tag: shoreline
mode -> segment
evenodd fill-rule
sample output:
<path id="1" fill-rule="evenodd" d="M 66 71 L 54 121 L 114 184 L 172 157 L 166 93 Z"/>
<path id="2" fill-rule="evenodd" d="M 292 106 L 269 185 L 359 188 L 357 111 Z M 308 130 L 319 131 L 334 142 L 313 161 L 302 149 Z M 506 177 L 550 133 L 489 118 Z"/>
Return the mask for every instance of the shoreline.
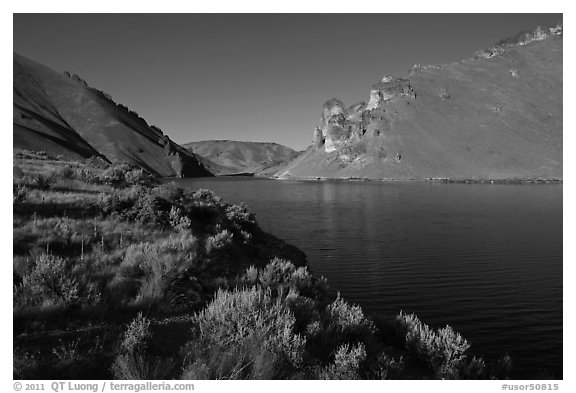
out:
<path id="1" fill-rule="evenodd" d="M 332 178 L 330 177 L 289 177 L 269 176 L 245 173 L 247 174 L 235 174 L 231 175 L 227 174 L 219 175 L 215 175 L 210 178 L 228 178 L 232 177 L 237 178 L 248 178 L 266 180 L 291 181 L 322 182 L 395 182 L 427 182 L 438 183 L 461 184 L 517 184 L 521 185 L 530 184 L 539 184 L 554 185 L 563 184 L 563 179 L 542 179 L 538 178 L 534 179 L 462 179 L 440 178 L 403 179 L 391 178 L 385 178 L 381 179 L 375 178 L 349 177 Z M 177 179 L 173 177 L 165 177 L 162 179 Z"/>

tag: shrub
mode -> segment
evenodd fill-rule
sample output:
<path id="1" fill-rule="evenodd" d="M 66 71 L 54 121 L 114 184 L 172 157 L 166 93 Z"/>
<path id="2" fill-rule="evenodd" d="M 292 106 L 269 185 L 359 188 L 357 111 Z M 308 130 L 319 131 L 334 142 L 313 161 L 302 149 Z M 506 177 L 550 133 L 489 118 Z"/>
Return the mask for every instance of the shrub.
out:
<path id="1" fill-rule="evenodd" d="M 172 358 L 147 357 L 142 354 L 133 354 L 125 353 L 117 356 L 112 365 L 112 372 L 116 380 L 164 380 L 171 379 L 174 375 L 176 365 Z"/>
<path id="2" fill-rule="evenodd" d="M 13 178 L 15 179 L 20 178 L 24 176 L 24 172 L 20 166 L 16 165 L 14 165 L 13 168 Z"/>
<path id="3" fill-rule="evenodd" d="M 199 189 L 192 194 L 192 198 L 195 204 L 199 205 L 212 206 L 218 206 L 222 204 L 222 199 L 214 194 L 211 190 L 203 189 Z"/>
<path id="4" fill-rule="evenodd" d="M 169 221 L 171 226 L 177 231 L 182 231 L 190 229 L 192 223 L 189 217 L 183 214 L 181 209 L 172 205 L 169 215 Z"/>
<path id="5" fill-rule="evenodd" d="M 209 254 L 215 251 L 219 251 L 224 249 L 229 246 L 233 244 L 233 234 L 226 229 L 225 229 L 213 236 L 209 236 L 206 240 L 206 252 Z"/>
<path id="6" fill-rule="evenodd" d="M 23 276 L 22 285 L 16 288 L 15 297 L 15 305 L 26 306 L 40 306 L 44 308 L 54 308 L 71 306 L 79 301 L 79 285 L 75 278 L 71 277 L 70 272 L 62 258 L 47 254 L 42 254 L 36 260 L 36 264 L 32 272 Z"/>
<path id="7" fill-rule="evenodd" d="M 244 204 L 239 205 L 227 205 L 225 209 L 226 218 L 230 221 L 237 224 L 242 224 L 246 223 L 253 224 L 256 222 L 254 213 L 249 212 L 247 208 Z"/>
<path id="8" fill-rule="evenodd" d="M 359 306 L 351 306 L 338 295 L 336 299 L 322 310 L 319 321 L 312 319 L 306 328 L 307 335 L 317 357 L 323 361 L 329 360 L 336 349 L 344 344 L 354 344 L 360 342 L 364 343 L 369 349 L 374 339 L 375 327 L 371 320 L 367 319 Z"/>
<path id="9" fill-rule="evenodd" d="M 206 222 L 215 222 L 221 219 L 222 217 L 224 206 L 221 199 L 215 195 L 212 191 L 201 189 L 194 192 L 190 197 L 189 210 L 191 217 Z"/>
<path id="10" fill-rule="evenodd" d="M 163 198 L 159 197 L 154 194 L 154 189 L 150 189 L 140 186 L 134 186 L 121 191 L 116 191 L 111 194 L 103 196 L 99 204 L 100 208 L 105 215 L 116 214 L 125 220 L 133 220 L 142 223 L 151 223 L 159 225 L 164 225 L 169 224 L 169 213 L 173 204 Z"/>
<path id="11" fill-rule="evenodd" d="M 170 284 L 183 272 L 190 261 L 183 255 L 178 255 L 179 251 L 167 247 L 149 243 L 141 243 L 127 248 L 116 279 L 112 285 L 121 290 L 121 296 L 128 297 L 134 304 L 151 306 L 160 302 L 171 302 L 167 295 L 171 288 Z"/>
<path id="12" fill-rule="evenodd" d="M 25 185 L 13 183 L 13 203 L 16 204 L 23 202 L 26 200 L 30 192 L 28 188 Z"/>
<path id="13" fill-rule="evenodd" d="M 256 288 L 237 290 L 231 292 L 219 290 L 211 303 L 194 318 L 195 330 L 195 338 L 184 347 L 186 362 L 183 377 L 200 376 L 204 378 L 263 379 L 288 378 L 302 368 L 305 343 L 305 338 L 294 333 L 295 318 L 281 300 L 273 298 L 270 291 Z"/>
<path id="14" fill-rule="evenodd" d="M 115 186 L 122 186 L 126 184 L 126 179 L 125 174 L 132 169 L 128 164 L 113 164 L 108 167 L 102 172 L 100 176 L 100 181 L 104 184 Z"/>
<path id="15" fill-rule="evenodd" d="M 74 340 L 67 343 L 62 343 L 58 346 L 52 350 L 54 356 L 59 362 L 70 363 L 77 361 L 80 356 L 81 356 L 78 347 L 80 340 Z"/>
<path id="16" fill-rule="evenodd" d="M 156 196 L 164 199 L 180 206 L 185 199 L 191 197 L 189 193 L 184 191 L 184 190 L 173 183 L 169 183 L 167 184 L 162 184 L 158 186 L 153 188 L 153 191 Z"/>
<path id="17" fill-rule="evenodd" d="M 285 289 L 290 289 L 306 296 L 312 297 L 325 292 L 327 287 L 325 278 L 317 279 L 309 273 L 307 267 L 296 267 L 292 262 L 278 258 L 274 258 L 273 260 L 260 270 L 246 272 L 243 278 L 247 283 L 254 283 L 258 282 L 264 287 L 268 287 L 274 290 L 282 291 Z"/>
<path id="18" fill-rule="evenodd" d="M 336 352 L 333 364 L 331 364 L 325 369 L 320 372 L 319 379 L 327 379 L 350 380 L 360 379 L 361 377 L 359 372 L 361 363 L 366 360 L 366 352 L 364 344 L 360 343 L 359 344 L 352 346 L 345 344 L 339 347 Z"/>
<path id="19" fill-rule="evenodd" d="M 180 232 L 170 236 L 161 240 L 156 241 L 155 244 L 159 249 L 172 253 L 186 261 L 188 267 L 188 262 L 196 256 L 198 245 L 198 239 L 189 232 Z"/>
<path id="20" fill-rule="evenodd" d="M 160 225 L 168 223 L 168 213 L 171 208 L 170 203 L 164 199 L 151 194 L 143 194 L 136 201 L 132 209 L 136 220 L 142 223 L 154 223 Z"/>
<path id="21" fill-rule="evenodd" d="M 152 184 L 153 178 L 151 175 L 141 168 L 132 168 L 125 173 L 125 181 L 128 185 L 145 184 Z"/>
<path id="22" fill-rule="evenodd" d="M 486 362 L 481 358 L 473 357 L 467 362 L 463 362 L 459 370 L 458 374 L 452 376 L 456 378 L 463 379 L 481 379 L 486 378 Z"/>
<path id="23" fill-rule="evenodd" d="M 128 353 L 133 353 L 137 351 L 141 351 L 145 349 L 147 345 L 147 341 L 151 338 L 150 320 L 143 316 L 141 311 L 134 320 L 130 324 L 126 330 L 121 346 L 122 350 Z"/>
<path id="24" fill-rule="evenodd" d="M 313 299 L 299 295 L 291 289 L 285 299 L 287 305 L 294 315 L 296 320 L 295 323 L 295 330 L 309 336 L 313 336 L 312 331 L 308 331 L 311 325 L 311 324 L 318 323 L 318 328 L 320 328 L 319 322 L 320 320 L 320 314 L 318 304 Z"/>
<path id="25" fill-rule="evenodd" d="M 127 187 L 131 185 L 149 185 L 153 184 L 153 177 L 143 169 L 127 163 L 118 163 L 110 164 L 99 158 L 93 157 L 86 161 L 84 165 L 76 171 L 71 173 L 71 175 L 89 183 L 110 185 L 118 188 Z"/>
<path id="26" fill-rule="evenodd" d="M 71 179 L 75 177 L 76 177 L 76 172 L 72 166 L 68 164 L 64 166 L 57 172 L 57 177 L 64 179 Z"/>
<path id="27" fill-rule="evenodd" d="M 498 379 L 504 379 L 508 378 L 513 366 L 511 357 L 507 354 L 498 359 L 493 366 L 491 372 L 491 377 Z"/>
<path id="28" fill-rule="evenodd" d="M 86 165 L 86 166 L 99 169 L 105 169 L 109 167 L 111 165 L 106 160 L 101 157 L 95 156 L 91 156 L 91 157 L 87 159 L 84 161 Z"/>
<path id="29" fill-rule="evenodd" d="M 246 271 L 242 279 L 242 282 L 248 285 L 255 285 L 258 279 L 258 270 L 255 266 L 250 266 Z"/>
<path id="30" fill-rule="evenodd" d="M 449 378 L 453 378 L 458 377 L 462 367 L 464 366 L 465 354 L 470 346 L 466 340 L 449 326 L 436 331 L 420 321 L 414 314 L 405 314 L 401 312 L 397 318 L 401 323 L 406 333 L 405 338 L 406 349 L 412 353 L 430 369 L 436 373 L 438 377 Z"/>
<path id="31" fill-rule="evenodd" d="M 326 329 L 329 333 L 342 336 L 365 337 L 375 333 L 375 327 L 371 320 L 366 318 L 360 306 L 356 305 L 351 305 L 341 298 L 339 292 L 337 298 L 325 309 L 325 316 L 327 323 Z"/>
<path id="32" fill-rule="evenodd" d="M 32 379 L 37 376 L 35 374 L 39 365 L 39 355 L 37 354 L 22 351 L 22 350 L 14 347 L 13 356 L 13 379 Z"/>
<path id="33" fill-rule="evenodd" d="M 373 376 L 374 379 L 384 380 L 393 379 L 401 379 L 403 375 L 405 367 L 404 361 L 403 357 L 396 359 L 390 356 L 384 352 L 379 354 L 377 360 L 377 364 L 375 372 Z"/>
<path id="34" fill-rule="evenodd" d="M 119 353 L 114 360 L 112 367 L 112 371 L 116 379 L 138 380 L 147 379 L 168 379 L 172 376 L 175 366 L 174 362 L 171 358 L 166 359 L 146 356 L 145 351 L 152 336 L 150 327 L 151 321 L 139 313 L 126 330 L 121 345 Z"/>
<path id="35" fill-rule="evenodd" d="M 32 179 L 31 184 L 32 187 L 42 190 L 48 190 L 52 185 L 52 181 L 53 180 L 48 177 L 41 175 L 37 175 Z"/>

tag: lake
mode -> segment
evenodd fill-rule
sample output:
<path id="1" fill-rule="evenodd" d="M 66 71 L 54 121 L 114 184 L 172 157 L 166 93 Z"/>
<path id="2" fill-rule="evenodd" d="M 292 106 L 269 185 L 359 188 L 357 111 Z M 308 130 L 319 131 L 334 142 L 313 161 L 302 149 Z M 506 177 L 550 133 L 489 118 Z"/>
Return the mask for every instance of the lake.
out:
<path id="1" fill-rule="evenodd" d="M 427 182 L 324 182 L 280 181 L 251 178 L 204 178 L 178 180 L 179 185 L 191 189 L 208 188 L 230 203 L 246 202 L 263 229 L 302 249 L 307 255 L 312 273 L 327 278 L 331 289 L 351 301 L 359 304 L 371 315 L 395 315 L 401 310 L 416 313 L 422 321 L 436 327 L 450 325 L 472 344 L 471 350 L 488 358 L 509 352 L 513 360 L 513 377 L 530 379 L 540 369 L 546 369 L 557 378 L 562 378 L 563 265 L 562 242 L 562 185 L 450 184 Z"/>

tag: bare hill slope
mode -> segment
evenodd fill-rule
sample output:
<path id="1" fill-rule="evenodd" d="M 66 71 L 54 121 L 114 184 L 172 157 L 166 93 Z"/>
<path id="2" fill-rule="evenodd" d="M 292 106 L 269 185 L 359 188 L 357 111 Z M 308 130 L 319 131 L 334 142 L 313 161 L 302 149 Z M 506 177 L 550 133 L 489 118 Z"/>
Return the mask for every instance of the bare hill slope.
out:
<path id="1" fill-rule="evenodd" d="M 205 165 L 215 173 L 220 174 L 249 173 L 257 173 L 261 172 L 265 169 L 279 164 L 287 160 L 293 156 L 295 151 L 291 148 L 274 143 L 234 141 L 228 140 L 209 140 L 189 143 L 182 145 L 186 148 L 209 161 Z"/>
<path id="2" fill-rule="evenodd" d="M 117 104 L 106 94 L 89 86 L 76 75 L 60 74 L 38 63 L 14 53 L 14 130 L 14 148 L 22 148 L 32 150 L 44 150 L 50 153 L 59 154 L 71 159 L 100 155 L 112 162 L 128 162 L 144 168 L 157 175 L 164 176 L 209 176 L 210 174 L 198 161 L 194 155 L 173 142 L 156 127 L 151 126 L 134 112 L 122 105 Z"/>

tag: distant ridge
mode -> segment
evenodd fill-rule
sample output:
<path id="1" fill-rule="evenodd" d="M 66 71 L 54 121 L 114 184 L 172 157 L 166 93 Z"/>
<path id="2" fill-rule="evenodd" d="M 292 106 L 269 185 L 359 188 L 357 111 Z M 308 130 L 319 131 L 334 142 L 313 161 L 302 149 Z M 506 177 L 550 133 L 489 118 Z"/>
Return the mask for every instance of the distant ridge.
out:
<path id="1" fill-rule="evenodd" d="M 319 125 L 313 132 L 311 145 L 304 153 L 274 169 L 269 175 L 281 178 L 332 178 L 494 180 L 531 179 L 562 179 L 563 80 L 562 75 L 563 45 L 562 24 L 540 27 L 501 41 L 490 48 L 476 52 L 474 56 L 451 64 L 436 66 L 414 65 L 407 78 L 385 76 L 372 87 L 369 100 L 347 107 L 338 99 L 328 100 L 323 106 Z"/>
<path id="2" fill-rule="evenodd" d="M 193 176 L 211 176 L 210 172 L 199 162 L 195 156 L 174 142 L 157 127 L 149 125 L 143 118 L 123 105 L 115 103 L 109 95 L 88 86 L 86 82 L 76 75 L 58 73 L 36 62 L 14 53 L 13 58 L 14 67 L 13 98 L 13 147 L 31 150 L 41 150 L 70 159 L 78 159 L 93 156 L 100 156 L 111 162 L 127 162 L 146 169 L 155 175 L 184 177 Z"/>
<path id="3" fill-rule="evenodd" d="M 270 142 L 250 142 L 226 140 L 208 140 L 182 144 L 188 150 L 202 157 L 202 161 L 207 168 L 216 174 L 223 175 L 228 175 L 241 173 L 252 174 L 257 174 L 271 167 L 277 166 L 294 156 L 295 151 L 288 147 Z"/>

